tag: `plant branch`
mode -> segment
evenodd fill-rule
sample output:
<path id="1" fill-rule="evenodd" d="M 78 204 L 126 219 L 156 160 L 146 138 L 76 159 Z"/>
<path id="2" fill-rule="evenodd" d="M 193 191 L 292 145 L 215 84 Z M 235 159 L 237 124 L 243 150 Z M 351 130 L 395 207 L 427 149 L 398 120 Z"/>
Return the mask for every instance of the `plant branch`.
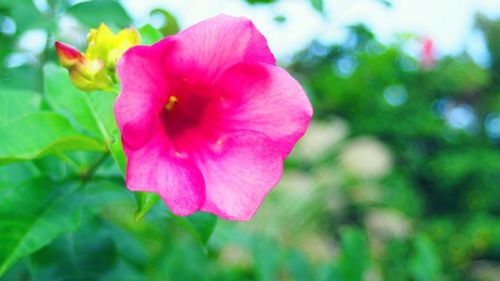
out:
<path id="1" fill-rule="evenodd" d="M 109 156 L 109 152 L 105 152 L 86 170 L 88 171 L 83 172 L 80 176 L 83 182 L 85 183 L 89 181 L 98 169 L 102 163 L 106 161 Z"/>

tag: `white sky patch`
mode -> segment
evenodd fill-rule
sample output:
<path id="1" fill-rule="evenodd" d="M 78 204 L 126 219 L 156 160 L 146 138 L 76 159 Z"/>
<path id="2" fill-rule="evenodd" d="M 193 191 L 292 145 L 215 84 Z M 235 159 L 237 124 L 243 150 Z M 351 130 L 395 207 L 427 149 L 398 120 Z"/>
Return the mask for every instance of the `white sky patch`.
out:
<path id="1" fill-rule="evenodd" d="M 485 46 L 477 40 L 481 38 L 477 33 L 473 33 L 474 14 L 481 12 L 493 18 L 500 16 L 500 4 L 498 0 L 393 0 L 393 8 L 388 8 L 374 0 L 324 0 L 328 18 L 324 18 L 313 10 L 308 0 L 281 0 L 271 5 L 250 5 L 243 1 L 229 0 L 121 0 L 139 24 L 147 22 L 149 10 L 162 6 L 174 14 L 183 28 L 221 13 L 237 16 L 245 16 L 251 19 L 268 39 L 271 50 L 276 53 L 278 58 L 285 59 L 306 46 L 315 38 L 330 42 L 341 42 L 345 37 L 344 27 L 356 23 L 366 23 L 383 43 L 391 42 L 395 34 L 402 33 L 410 33 L 431 38 L 434 42 L 439 54 L 455 54 L 467 49 L 480 62 L 485 60 Z M 278 23 L 273 19 L 277 16 L 284 16 L 287 20 L 283 23 Z"/>
<path id="2" fill-rule="evenodd" d="M 45 46 L 47 39 L 47 33 L 45 30 L 41 29 L 32 29 L 34 30 L 29 30 L 22 34 L 23 35 L 19 38 L 18 45 L 21 49 L 29 52 L 36 53 L 36 54 L 40 53 L 44 50 L 46 46 Z"/>

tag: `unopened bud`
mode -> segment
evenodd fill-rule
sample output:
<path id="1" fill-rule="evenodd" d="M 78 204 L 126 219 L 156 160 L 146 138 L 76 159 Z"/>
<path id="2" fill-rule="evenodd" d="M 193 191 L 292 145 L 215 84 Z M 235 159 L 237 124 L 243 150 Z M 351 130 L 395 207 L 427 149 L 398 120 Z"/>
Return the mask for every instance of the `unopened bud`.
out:
<path id="1" fill-rule="evenodd" d="M 83 64 L 84 62 L 84 58 L 82 53 L 76 49 L 69 45 L 59 42 L 55 42 L 55 46 L 58 57 L 61 65 L 66 68 L 72 67 L 78 64 Z"/>
<path id="2" fill-rule="evenodd" d="M 129 48 L 139 44 L 140 40 L 140 36 L 137 30 L 133 28 L 127 28 L 122 30 L 116 35 L 103 23 L 96 29 L 91 29 L 88 35 L 87 40 L 88 45 L 85 54 L 70 46 L 60 42 L 55 43 L 56 50 L 61 65 L 69 70 L 70 77 L 74 85 L 80 89 L 87 91 L 98 90 L 105 90 L 112 87 L 114 80 L 116 63 Z"/>

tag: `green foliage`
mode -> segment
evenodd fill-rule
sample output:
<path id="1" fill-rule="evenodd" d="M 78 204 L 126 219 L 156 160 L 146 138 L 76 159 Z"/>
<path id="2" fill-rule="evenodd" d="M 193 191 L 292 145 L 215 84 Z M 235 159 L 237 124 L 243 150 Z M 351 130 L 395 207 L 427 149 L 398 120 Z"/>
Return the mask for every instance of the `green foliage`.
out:
<path id="1" fill-rule="evenodd" d="M 315 10 L 316 10 L 321 13 L 325 12 L 324 11 L 324 1 L 322 0 L 310 0 L 311 4 Z"/>
<path id="2" fill-rule="evenodd" d="M 136 200 L 137 204 L 137 207 L 135 215 L 135 220 L 139 221 L 157 204 L 160 199 L 159 195 L 155 194 L 156 193 L 140 192 L 136 192 L 135 195 Z"/>
<path id="3" fill-rule="evenodd" d="M 409 269 L 412 275 L 414 280 L 420 281 L 429 280 L 434 280 L 438 279 L 439 275 L 440 267 L 440 262 L 439 258 L 436 253 L 434 246 L 430 240 L 424 237 L 419 236 L 415 238 L 414 245 L 414 253 L 410 260 Z"/>
<path id="4" fill-rule="evenodd" d="M 113 105 L 115 97 L 113 94 L 101 92 L 89 93 L 81 91 L 74 87 L 69 79 L 67 71 L 61 67 L 52 64 L 44 65 L 45 91 L 48 102 L 54 110 L 66 115 L 70 120 L 74 120 L 75 125 L 108 143 L 111 141 L 111 135 L 117 129 L 113 114 Z"/>
<path id="5" fill-rule="evenodd" d="M 479 14 L 476 18 L 476 24 L 486 37 L 486 43 L 489 50 L 489 53 L 491 56 L 492 67 L 497 74 L 500 70 L 500 20 L 498 19 L 494 20 L 490 19 L 484 15 Z M 495 77 L 498 79 L 498 76 Z"/>
<path id="6" fill-rule="evenodd" d="M 2 88 L 0 91 L 0 124 L 7 122 L 19 116 L 39 111 L 41 103 L 41 96 L 37 93 L 33 91 L 28 90 L 18 89 Z"/>
<path id="7" fill-rule="evenodd" d="M 464 56 L 456 58 L 445 58 L 431 71 L 427 75 L 426 79 L 428 83 L 436 92 L 440 93 L 445 97 L 452 95 L 459 96 L 466 94 L 472 94 L 481 90 L 491 82 L 491 73 L 485 72 L 480 66 L 476 65 L 470 57 L 464 55 Z M 439 72 L 439 76 L 435 74 Z"/>
<path id="8" fill-rule="evenodd" d="M 274 243 L 274 241 L 266 237 L 261 237 L 253 241 L 252 242 L 252 252 L 256 265 L 255 272 L 257 280 L 266 281 L 276 280 L 278 274 L 278 270 L 280 259 L 278 245 Z"/>
<path id="9" fill-rule="evenodd" d="M 52 63 L 46 63 L 42 69 L 23 66 L 5 69 L 0 88 L 0 196 L 0 248 L 0 276 L 4 275 L 6 280 L 17 279 L 27 275 L 36 280 L 96 280 L 104 276 L 125 281 L 145 266 L 146 255 L 136 236 L 128 233 L 129 223 L 138 224 L 133 220 L 127 222 L 128 226 L 115 220 L 112 224 L 105 214 L 110 201 L 125 204 L 129 210 L 133 209 L 124 189 L 122 176 L 125 172 L 126 161 L 113 113 L 113 105 L 117 94 L 101 92 L 85 93 L 77 89 L 71 84 L 67 71 Z M 19 1 L 15 6 L 10 2 L 0 3 L 7 15 L 14 19 L 19 34 L 32 27 L 46 28 L 49 33 L 55 30 L 55 13 L 67 13 L 78 19 L 82 24 L 95 28 L 103 19 L 114 27 L 128 27 L 132 21 L 119 3 L 112 1 L 88 1 L 72 5 L 64 1 L 49 1 L 49 11 L 40 12 L 33 5 L 32 1 Z M 204 248 L 209 239 L 217 221 L 214 216 L 199 213 L 191 218 L 169 219 L 169 225 L 179 225 L 183 230 L 183 235 L 188 234 Z M 139 220 L 149 212 L 160 198 L 155 194 L 137 193 L 138 212 L 135 217 Z M 164 36 L 149 24 L 141 29 L 144 44 L 152 44 Z M 158 10 L 169 22 L 161 28 L 166 35 L 179 31 L 175 19 L 166 11 Z M 9 271 L 12 266 L 29 256 L 29 268 L 22 262 Z M 50 60 L 52 50 L 45 50 L 42 60 Z M 10 44 L 10 39 L 1 37 L 4 48 Z M 118 183 L 93 179 L 94 177 L 112 179 Z M 84 222 L 80 225 L 80 217 L 85 203 Z M 108 153 L 114 157 L 114 163 L 108 160 Z M 161 217 L 172 217 L 162 210 Z M 135 218 L 131 212 L 127 218 Z M 165 234 L 157 232 L 158 237 Z"/>
<path id="10" fill-rule="evenodd" d="M 111 273 L 113 268 L 118 262 L 118 250 L 108 229 L 101 223 L 91 218 L 84 218 L 82 225 L 77 231 L 63 235 L 54 243 L 33 255 L 31 262 L 35 269 L 32 275 L 41 280 L 100 280 L 101 276 L 105 276 Z M 54 268 L 52 264 L 58 264 L 58 268 Z M 92 236 L 92 240 L 87 238 Z"/>
<path id="11" fill-rule="evenodd" d="M 355 281 L 359 280 L 363 280 L 363 274 L 367 267 L 369 262 L 369 255 L 366 238 L 362 230 L 356 229 L 351 229 L 347 228 L 340 231 L 342 255 L 340 258 L 338 266 L 339 266 L 340 273 L 344 280 L 351 280 Z"/>
<path id="12" fill-rule="evenodd" d="M 162 9 L 155 9 L 149 14 L 153 17 L 159 17 L 162 21 L 162 25 L 158 27 L 158 31 L 159 31 L 165 36 L 171 35 L 177 33 L 180 29 L 176 19 L 171 13 L 166 10 Z"/>
<path id="13" fill-rule="evenodd" d="M 2 5 L 4 8 L 4 15 L 11 17 L 15 21 L 16 27 L 16 34 L 20 35 L 21 34 L 29 29 L 42 28 L 49 30 L 54 30 L 56 27 L 56 22 L 52 19 L 51 15 L 45 14 L 36 9 L 34 2 L 29 0 L 20 0 L 15 2 L 9 1 L 3 1 L 6 2 Z"/>
<path id="14" fill-rule="evenodd" d="M 489 70 L 479 66 L 467 55 L 443 58 L 429 69 L 421 69 L 416 61 L 401 51 L 400 45 L 382 46 L 365 27 L 355 26 L 347 44 L 331 46 L 323 46 L 315 43 L 306 51 L 298 55 L 292 68 L 310 94 L 316 109 L 316 116 L 324 120 L 339 116 L 348 121 L 351 136 L 374 135 L 392 150 L 394 165 L 392 172 L 377 182 L 381 187 L 371 186 L 370 203 L 352 201 L 350 206 L 363 209 L 348 216 L 336 215 L 336 219 L 365 224 L 374 243 L 381 243 L 382 250 L 372 248 L 364 258 L 351 258 L 357 261 L 371 261 L 371 266 L 382 272 L 383 280 L 472 280 L 473 260 L 485 259 L 492 264 L 498 264 L 498 247 L 488 239 L 495 231 L 490 229 L 494 224 L 483 217 L 498 217 L 498 187 L 500 155 L 498 151 L 498 141 L 488 131 L 485 116 L 498 110 L 497 103 L 499 91 L 497 80 L 498 72 L 494 66 Z M 386 213 L 386 220 L 397 222 L 400 215 L 415 219 L 412 232 L 397 240 L 376 233 L 370 223 L 377 221 L 382 224 L 384 219 L 375 215 L 380 207 L 390 208 L 402 213 L 392 218 Z M 347 193 L 354 200 L 368 190 L 357 185 L 366 185 L 366 179 L 355 179 L 346 180 L 346 190 L 356 190 Z M 455 114 L 462 110 L 473 115 L 470 124 L 456 124 Z M 336 265 L 333 275 L 340 280 L 358 280 L 359 276 L 344 277 L 341 273 L 350 265 Z M 492 37 L 488 42 L 497 40 L 491 29 L 496 29 L 495 21 L 490 21 L 484 32 Z M 474 238 L 464 230 L 475 229 L 479 234 Z M 483 223 L 468 224 L 480 217 Z M 335 62 L 332 67 L 327 61 Z"/>
<path id="15" fill-rule="evenodd" d="M 203 246 L 207 244 L 214 230 L 217 220 L 216 216 L 206 213 L 198 212 L 186 218 L 176 216 L 172 216 L 175 221 L 185 230 L 198 242 Z"/>
<path id="16" fill-rule="evenodd" d="M 37 158 L 49 153 L 59 153 L 68 150 L 82 150 L 103 151 L 104 147 L 95 140 L 77 132 L 63 116 L 55 113 L 42 112 L 25 115 L 0 126 L 0 134 L 2 137 L 0 140 L 0 163 L 7 163 L 22 160 L 29 160 Z M 26 137 L 26 131 L 30 132 L 30 138 Z"/>
<path id="17" fill-rule="evenodd" d="M 40 77 L 39 70 L 32 67 L 26 66 L 27 65 L 11 68 L 3 69 L 3 65 L 0 65 L 3 74 L 0 78 L 0 82 L 4 87 L 20 89 L 39 90 L 39 87 L 42 83 Z M 0 55 L 0 59 L 4 60 Z"/>
<path id="18" fill-rule="evenodd" d="M 32 253 L 46 245 L 63 233 L 73 230 L 78 226 L 81 210 L 84 200 L 82 200 L 83 193 L 79 192 L 77 182 L 57 183 L 47 179 L 41 178 L 25 182 L 17 186 L 12 186 L 7 183 L 0 185 L 0 219 L 0 231 L 1 235 L 0 254 L 0 275 L 21 258 Z"/>
<path id="19" fill-rule="evenodd" d="M 163 36 L 161 32 L 153 27 L 151 24 L 147 24 L 140 28 L 139 30 L 141 37 L 141 44 L 150 45 L 151 45 L 163 38 Z"/>
<path id="20" fill-rule="evenodd" d="M 124 9 L 118 2 L 106 0 L 92 0 L 94 1 L 89 1 L 78 3 L 70 7 L 67 11 L 67 13 L 77 18 L 82 23 L 90 27 L 96 28 L 101 22 L 109 23 L 110 25 L 114 25 L 120 28 L 128 27 L 132 21 L 130 17 Z"/>

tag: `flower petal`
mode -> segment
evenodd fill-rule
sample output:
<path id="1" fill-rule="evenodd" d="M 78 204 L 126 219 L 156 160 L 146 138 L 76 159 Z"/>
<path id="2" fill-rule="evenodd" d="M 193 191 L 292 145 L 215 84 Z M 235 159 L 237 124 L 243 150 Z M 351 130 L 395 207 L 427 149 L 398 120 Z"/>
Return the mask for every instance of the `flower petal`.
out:
<path id="1" fill-rule="evenodd" d="M 60 62 L 61 66 L 66 67 L 64 68 L 69 68 L 79 64 L 82 65 L 85 61 L 85 59 L 82 53 L 78 50 L 71 46 L 58 41 L 56 41 L 55 44 L 56 52 Z"/>
<path id="2" fill-rule="evenodd" d="M 222 100 L 221 109 L 224 125 L 228 131 L 240 129 L 252 130 L 264 133 L 278 146 L 283 158 L 287 156 L 299 138 L 303 136 L 310 122 L 313 112 L 312 107 L 305 93 L 299 83 L 282 68 L 260 63 L 240 64 L 228 70 L 221 78 L 218 84 Z"/>
<path id="3" fill-rule="evenodd" d="M 119 61 L 117 68 L 118 75 L 122 86 L 121 92 L 116 101 L 115 106 L 115 115 L 118 126 L 122 133 L 123 143 L 132 148 L 138 148 L 148 140 L 151 135 L 153 126 L 169 97 L 169 86 L 165 77 L 163 69 L 157 58 L 160 57 L 163 50 L 162 44 L 168 43 L 167 39 L 160 43 L 150 46 L 138 46 L 130 48 L 122 57 Z"/>
<path id="4" fill-rule="evenodd" d="M 183 216 L 191 214 L 199 210 L 205 199 L 205 192 L 203 176 L 198 168 L 190 161 L 179 156 L 172 148 L 171 144 L 162 131 L 157 131 L 149 142 L 140 149 L 132 151 L 126 151 L 128 158 L 126 181 L 127 188 L 133 191 L 155 192 L 159 194 L 174 214 Z"/>
<path id="5" fill-rule="evenodd" d="M 202 84 L 211 83 L 217 79 L 225 70 L 238 63 L 245 62 L 262 62 L 275 65 L 275 60 L 273 55 L 267 45 L 267 41 L 262 34 L 258 31 L 250 20 L 242 17 L 238 18 L 224 15 L 220 15 L 199 23 L 173 36 L 174 43 L 164 55 L 164 62 L 165 68 L 169 76 L 174 79 L 182 79 L 187 78 L 188 82 Z"/>
<path id="6" fill-rule="evenodd" d="M 113 45 L 114 37 L 115 37 L 113 33 L 105 23 L 101 23 L 97 29 L 91 29 L 87 39 L 88 43 L 88 47 L 85 53 L 85 57 L 88 59 L 106 59 L 108 52 L 112 49 Z"/>
<path id="7" fill-rule="evenodd" d="M 283 160 L 275 144 L 263 133 L 249 131 L 238 131 L 226 135 L 222 138 L 210 149 L 199 155 L 196 161 L 204 176 L 206 189 L 206 200 L 201 210 L 212 213 L 226 219 L 237 220 L 250 220 L 267 194 L 278 182 L 282 174 Z"/>

